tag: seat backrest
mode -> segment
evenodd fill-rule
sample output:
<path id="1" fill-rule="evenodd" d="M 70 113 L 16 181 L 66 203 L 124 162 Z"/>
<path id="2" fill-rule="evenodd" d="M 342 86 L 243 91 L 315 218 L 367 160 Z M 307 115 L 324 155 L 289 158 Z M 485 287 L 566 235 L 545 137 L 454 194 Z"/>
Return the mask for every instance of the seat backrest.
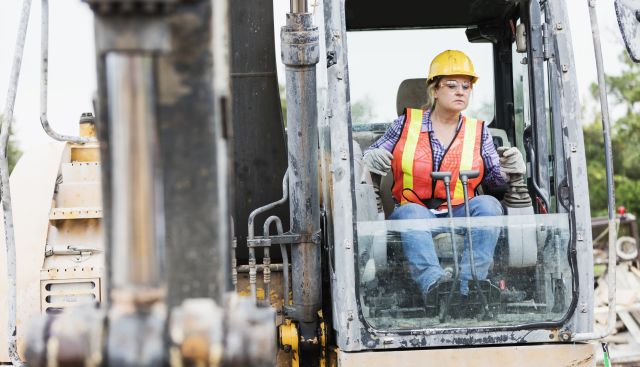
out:
<path id="1" fill-rule="evenodd" d="M 426 78 L 417 78 L 413 79 L 407 79 L 402 82 L 398 88 L 396 102 L 397 114 L 399 115 L 403 114 L 405 108 L 415 108 L 420 109 L 425 104 L 427 92 Z"/>

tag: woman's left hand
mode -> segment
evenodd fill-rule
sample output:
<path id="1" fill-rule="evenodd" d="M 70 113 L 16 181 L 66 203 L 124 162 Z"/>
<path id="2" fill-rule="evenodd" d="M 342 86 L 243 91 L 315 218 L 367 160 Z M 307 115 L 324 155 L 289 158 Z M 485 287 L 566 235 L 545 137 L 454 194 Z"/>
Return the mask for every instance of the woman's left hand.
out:
<path id="1" fill-rule="evenodd" d="M 520 151 L 515 147 L 507 148 L 501 147 L 497 149 L 500 156 L 500 168 L 503 173 L 508 174 L 526 174 L 526 166 L 522 155 Z"/>

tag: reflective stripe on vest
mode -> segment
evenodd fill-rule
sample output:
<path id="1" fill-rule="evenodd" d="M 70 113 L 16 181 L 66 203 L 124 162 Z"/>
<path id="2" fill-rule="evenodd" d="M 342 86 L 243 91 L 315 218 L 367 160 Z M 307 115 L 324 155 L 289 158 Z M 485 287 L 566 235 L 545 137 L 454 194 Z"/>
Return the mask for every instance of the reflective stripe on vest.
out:
<path id="1" fill-rule="evenodd" d="M 476 138 L 476 130 L 478 126 L 478 120 L 470 118 L 466 119 L 462 153 L 459 167 L 459 171 L 466 171 L 472 169 Z M 463 191 L 463 186 L 461 180 L 458 179 L 456 183 L 454 193 L 452 196 L 452 202 L 458 200 L 456 199 L 464 200 Z"/>
<path id="2" fill-rule="evenodd" d="M 414 156 L 421 130 L 422 122 L 422 110 L 412 109 L 407 109 L 407 120 L 409 123 L 408 131 L 402 157 L 403 187 L 405 189 L 409 189 L 413 190 L 414 185 L 413 178 Z M 403 195 L 401 198 L 401 204 L 405 204 L 407 201 Z"/>
<path id="3" fill-rule="evenodd" d="M 392 190 L 393 196 L 401 205 L 410 202 L 418 203 L 425 206 L 424 201 L 431 199 L 446 199 L 443 181 L 433 182 L 430 175 L 433 170 L 433 153 L 428 132 L 422 132 L 422 122 L 425 111 L 414 109 L 406 109 L 405 118 L 400 137 L 392 152 L 394 156 L 392 163 L 394 178 L 394 184 Z M 462 184 L 459 179 L 459 172 L 465 170 L 480 170 L 480 177 L 468 180 L 469 198 L 474 197 L 475 190 L 481 182 L 484 175 L 484 163 L 480 154 L 483 122 L 475 119 L 463 117 L 463 122 L 446 151 L 441 163 L 440 171 L 452 172 L 450 192 L 453 205 L 463 204 L 463 193 Z M 440 206 L 446 209 L 446 202 Z"/>

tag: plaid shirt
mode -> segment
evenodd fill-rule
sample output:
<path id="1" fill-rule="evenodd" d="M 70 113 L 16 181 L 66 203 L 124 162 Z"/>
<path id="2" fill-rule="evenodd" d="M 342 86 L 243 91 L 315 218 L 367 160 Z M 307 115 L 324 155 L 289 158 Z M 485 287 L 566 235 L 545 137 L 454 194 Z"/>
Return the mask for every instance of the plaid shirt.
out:
<path id="1" fill-rule="evenodd" d="M 482 134 L 482 144 L 481 155 L 485 165 L 483 184 L 490 185 L 503 185 L 507 183 L 500 173 L 499 157 L 496 150 L 489 130 L 484 123 Z M 365 152 L 375 148 L 383 148 L 391 153 L 401 134 L 405 116 L 401 114 L 392 124 L 382 137 L 369 147 Z M 429 132 L 431 138 L 435 169 L 438 170 L 443 159 L 446 149 L 439 140 L 435 137 L 432 125 L 430 109 L 423 116 L 421 132 Z M 457 130 L 459 130 L 462 122 L 462 114 L 460 114 Z"/>

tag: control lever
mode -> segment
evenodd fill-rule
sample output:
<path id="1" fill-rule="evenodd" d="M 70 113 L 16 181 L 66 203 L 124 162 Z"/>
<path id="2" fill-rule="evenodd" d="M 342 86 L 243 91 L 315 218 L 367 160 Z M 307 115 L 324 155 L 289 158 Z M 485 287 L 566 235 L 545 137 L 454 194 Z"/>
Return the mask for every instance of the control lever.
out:
<path id="1" fill-rule="evenodd" d="M 448 315 L 448 309 L 456 286 L 459 280 L 459 270 L 457 250 L 455 242 L 455 235 L 453 221 L 453 216 L 450 191 L 450 186 L 451 172 L 432 172 L 431 175 L 432 179 L 436 181 L 441 180 L 443 181 L 445 188 L 449 222 L 451 243 L 454 265 L 454 276 L 444 309 L 440 317 L 440 322 L 443 323 Z"/>
<path id="2" fill-rule="evenodd" d="M 466 171 L 460 171 L 459 174 L 460 179 L 463 186 L 463 190 L 466 222 L 467 228 L 466 235 L 468 239 L 468 244 L 470 260 L 471 274 L 477 290 L 481 298 L 484 316 L 491 318 L 487 300 L 481 288 L 477 277 L 475 265 L 474 253 L 471 232 L 470 214 L 468 192 L 468 180 L 479 176 L 479 170 L 468 170 Z"/>

